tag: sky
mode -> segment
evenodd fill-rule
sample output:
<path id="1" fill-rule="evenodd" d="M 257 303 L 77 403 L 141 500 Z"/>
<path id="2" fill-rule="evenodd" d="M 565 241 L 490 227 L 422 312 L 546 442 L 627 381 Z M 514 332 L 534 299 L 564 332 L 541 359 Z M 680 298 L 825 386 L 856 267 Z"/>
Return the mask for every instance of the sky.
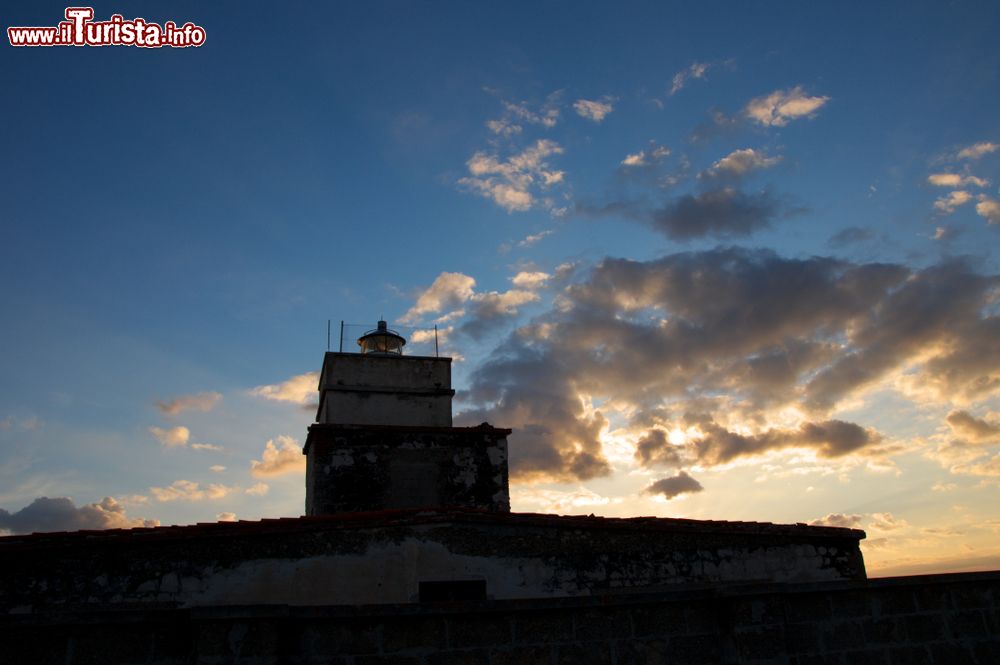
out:
<path id="1" fill-rule="evenodd" d="M 429 354 L 435 324 L 443 355 L 454 357 L 455 423 L 510 427 L 512 509 L 517 511 L 826 524 L 866 529 L 863 553 L 872 576 L 1000 568 L 1000 51 L 1000 8 L 994 2 L 760 3 L 568 2 L 126 3 L 94 5 L 95 21 L 113 15 L 204 27 L 205 43 L 193 48 L 80 47 L 0 48 L 4 151 L 0 169 L 0 530 L 12 533 L 294 516 L 304 512 L 304 437 L 314 415 L 316 381 L 332 320 L 334 348 L 345 320 L 345 347 L 382 316 L 409 338 L 407 353 Z M 3 5 L 3 26 L 57 26 L 66 5 L 25 1 Z"/>

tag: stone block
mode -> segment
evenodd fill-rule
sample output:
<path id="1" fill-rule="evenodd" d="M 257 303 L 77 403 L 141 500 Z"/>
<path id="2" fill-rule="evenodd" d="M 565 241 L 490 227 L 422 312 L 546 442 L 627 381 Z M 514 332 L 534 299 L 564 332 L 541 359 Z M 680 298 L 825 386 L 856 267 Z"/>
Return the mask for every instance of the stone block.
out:
<path id="1" fill-rule="evenodd" d="M 372 655 L 358 656 L 354 658 L 354 665 L 422 665 L 420 658 L 415 656 L 406 656 L 398 655 Z"/>
<path id="2" fill-rule="evenodd" d="M 853 651 L 848 651 L 843 654 L 843 658 L 845 662 L 851 665 L 888 665 L 887 656 L 885 652 L 879 649 L 868 648 L 868 649 Z"/>
<path id="3" fill-rule="evenodd" d="M 838 592 L 831 594 L 830 599 L 833 616 L 837 618 L 844 618 L 867 617 L 872 615 L 872 599 L 871 594 L 858 590 L 852 590 L 850 591 Z"/>
<path id="4" fill-rule="evenodd" d="M 917 609 L 913 594 L 911 589 L 906 587 L 896 588 L 882 589 L 875 596 L 875 600 L 874 604 L 878 615 L 890 615 L 914 613 Z"/>
<path id="5" fill-rule="evenodd" d="M 861 622 L 853 621 L 842 621 L 833 623 L 820 625 L 823 636 L 823 643 L 827 651 L 837 651 L 847 649 L 857 649 L 865 646 L 866 641 Z"/>
<path id="6" fill-rule="evenodd" d="M 987 586 L 963 586 L 952 588 L 951 595 L 953 599 L 954 605 L 957 609 L 969 609 L 986 608 L 993 605 L 993 601 L 990 588 Z"/>
<path id="7" fill-rule="evenodd" d="M 613 665 L 615 661 L 611 653 L 610 645 L 605 642 L 599 642 L 589 643 L 583 642 L 581 643 L 561 645 L 556 647 L 556 658 L 555 662 L 559 665 Z"/>
<path id="8" fill-rule="evenodd" d="M 514 639 L 516 643 L 523 644 L 571 642 L 574 638 L 573 617 L 569 611 L 562 612 L 525 612 L 514 616 Z"/>
<path id="9" fill-rule="evenodd" d="M 382 652 L 388 654 L 413 651 L 417 652 L 440 651 L 447 647 L 445 620 L 438 616 L 402 616 L 394 618 L 386 618 L 382 624 Z"/>
<path id="10" fill-rule="evenodd" d="M 710 634 L 679 635 L 670 639 L 667 646 L 668 662 L 672 665 L 708 665 L 720 662 L 720 641 L 717 635 Z"/>
<path id="11" fill-rule="evenodd" d="M 895 618 L 884 618 L 870 619 L 862 622 L 862 627 L 865 640 L 869 645 L 881 645 L 894 643 L 898 643 L 906 637 L 901 621 Z"/>
<path id="12" fill-rule="evenodd" d="M 509 645 L 512 641 L 511 617 L 506 614 L 471 614 L 465 616 L 457 615 L 448 618 L 449 647 L 456 648 Z"/>
<path id="13" fill-rule="evenodd" d="M 784 634 L 786 651 L 790 654 L 801 654 L 814 653 L 822 650 L 822 645 L 820 637 L 820 631 L 816 624 L 810 623 L 796 623 L 785 626 Z"/>
<path id="14" fill-rule="evenodd" d="M 302 622 L 295 622 L 290 625 L 290 642 L 300 653 L 313 654 L 318 658 L 349 654 L 360 655 L 378 653 L 380 646 L 382 629 L 379 623 L 372 621 L 359 621 L 340 619 L 324 619 L 320 618 Z"/>
<path id="15" fill-rule="evenodd" d="M 943 642 L 930 645 L 927 648 L 931 655 L 932 662 L 936 665 L 985 665 L 978 661 L 970 649 L 961 644 L 952 642 Z"/>
<path id="16" fill-rule="evenodd" d="M 937 611 L 948 610 L 952 608 L 951 596 L 946 586 L 942 585 L 922 585 L 913 587 L 913 593 L 918 610 L 923 611 Z"/>
<path id="17" fill-rule="evenodd" d="M 765 626 L 738 631 L 735 636 L 738 652 L 742 656 L 741 660 L 777 660 L 785 651 L 784 632 L 781 626 Z"/>
<path id="18" fill-rule="evenodd" d="M 944 634 L 945 624 L 941 615 L 937 614 L 919 614 L 903 617 L 907 634 L 911 642 L 919 644 L 935 641 L 941 639 Z"/>
<path id="19" fill-rule="evenodd" d="M 772 597 L 755 598 L 734 603 L 734 613 L 735 621 L 741 625 L 780 623 L 784 622 L 784 606 L 779 598 Z"/>
<path id="20" fill-rule="evenodd" d="M 575 634 L 577 640 L 605 640 L 626 639 L 632 637 L 632 628 L 629 613 L 624 608 L 618 609 L 611 609 L 598 608 L 594 609 L 586 609 L 575 616 Z"/>
<path id="21" fill-rule="evenodd" d="M 978 642 L 973 647 L 973 652 L 976 658 L 979 663 L 1000 663 L 1000 635 L 994 634 L 990 641 Z"/>
<path id="22" fill-rule="evenodd" d="M 668 665 L 667 644 L 666 640 L 653 639 L 649 640 L 635 639 L 637 640 L 622 641 L 615 644 L 615 654 L 618 665 Z"/>
<path id="23" fill-rule="evenodd" d="M 948 623 L 951 635 L 956 639 L 978 638 L 987 636 L 986 623 L 982 612 L 974 610 L 969 611 L 958 611 L 951 613 L 948 617 Z"/>
<path id="24" fill-rule="evenodd" d="M 933 665 L 933 661 L 930 654 L 926 648 L 922 646 L 909 646 L 902 645 L 888 649 L 890 665 Z"/>
<path id="25" fill-rule="evenodd" d="M 685 615 L 688 631 L 695 633 L 713 633 L 719 631 L 720 607 L 718 601 L 703 601 L 699 602 L 688 603 L 685 610 Z"/>
<path id="26" fill-rule="evenodd" d="M 480 649 L 472 650 L 450 651 L 439 652 L 428 655 L 426 659 L 426 665 L 490 665 L 490 659 L 487 651 Z M 498 663 L 495 659 L 492 663 Z"/>
<path id="27" fill-rule="evenodd" d="M 278 655 L 279 640 L 278 630 L 279 622 L 271 620 L 211 620 L 198 622 L 195 632 L 195 647 L 199 660 L 216 658 L 241 660 L 246 659 L 273 657 Z"/>
<path id="28" fill-rule="evenodd" d="M 791 621 L 822 621 L 829 620 L 832 616 L 830 604 L 827 595 L 811 594 L 790 594 L 785 597 L 785 616 Z"/>
<path id="29" fill-rule="evenodd" d="M 549 646 L 529 646 L 527 647 L 515 647 L 510 649 L 494 650 L 490 653 L 490 665 L 551 665 L 553 648 Z"/>
<path id="30" fill-rule="evenodd" d="M 684 609 L 680 604 L 663 604 L 646 606 L 635 608 L 632 612 L 632 618 L 635 636 L 639 637 L 656 636 L 666 636 L 687 633 L 687 622 Z"/>

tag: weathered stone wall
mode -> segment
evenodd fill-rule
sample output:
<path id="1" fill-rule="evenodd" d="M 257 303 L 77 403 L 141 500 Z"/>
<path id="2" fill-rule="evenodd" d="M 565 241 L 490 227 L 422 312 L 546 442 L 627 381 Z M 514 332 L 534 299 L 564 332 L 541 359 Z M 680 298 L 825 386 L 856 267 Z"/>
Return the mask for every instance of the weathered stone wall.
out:
<path id="1" fill-rule="evenodd" d="M 301 664 L 355 665 L 398 664 L 550 665 L 739 664 L 835 665 L 917 663 L 948 665 L 1000 663 L 1000 572 L 803 585 L 716 588 L 636 596 L 605 596 L 596 598 L 343 608 L 271 606 L 101 612 L 64 612 L 0 616 L 0 662 L 18 663 L 187 665 L 192 664 L 296 665 Z"/>
<path id="2" fill-rule="evenodd" d="M 348 426 L 315 424 L 310 427 L 303 451 L 307 458 L 306 483 L 306 515 L 317 515 L 408 508 L 442 508 L 451 506 L 506 512 L 510 511 L 506 437 L 511 431 L 489 427 L 453 428 Z"/>
<path id="3" fill-rule="evenodd" d="M 693 584 L 864 579 L 865 573 L 858 542 L 863 532 L 837 528 L 645 518 L 619 519 L 450 511 L 446 512 L 396 511 L 383 513 L 99 532 L 81 532 L 0 538 L 0 612 L 37 611 L 68 606 L 99 607 L 167 604 L 184 607 L 243 604 L 334 605 L 417 602 L 422 582 L 484 582 L 487 599 L 547 598 L 632 593 Z"/>
<path id="4" fill-rule="evenodd" d="M 319 405 L 317 411 L 317 422 L 338 424 L 401 425 L 448 427 L 452 424 L 451 358 L 366 355 L 328 352 L 325 356 L 319 383 Z"/>

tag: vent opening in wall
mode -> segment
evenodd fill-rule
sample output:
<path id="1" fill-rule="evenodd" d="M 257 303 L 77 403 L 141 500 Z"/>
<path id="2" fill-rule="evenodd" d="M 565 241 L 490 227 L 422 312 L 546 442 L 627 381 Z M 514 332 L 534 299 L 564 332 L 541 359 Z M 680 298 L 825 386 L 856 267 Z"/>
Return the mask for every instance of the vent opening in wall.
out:
<path id="1" fill-rule="evenodd" d="M 419 602 L 441 602 L 486 600 L 486 580 L 450 580 L 448 581 L 423 581 L 419 583 Z"/>

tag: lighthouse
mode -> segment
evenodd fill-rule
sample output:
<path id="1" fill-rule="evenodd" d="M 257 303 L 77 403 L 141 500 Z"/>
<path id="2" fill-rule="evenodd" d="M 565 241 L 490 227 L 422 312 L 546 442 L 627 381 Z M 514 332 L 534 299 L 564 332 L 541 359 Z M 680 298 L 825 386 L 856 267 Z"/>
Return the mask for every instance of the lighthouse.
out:
<path id="1" fill-rule="evenodd" d="M 306 515 L 318 515 L 406 508 L 477 508 L 492 512 L 509 512 L 507 437 L 510 431 L 485 424 L 475 427 L 452 427 L 451 357 L 404 355 L 405 338 L 381 321 L 357 340 L 359 353 L 326 352 L 318 385 L 319 399 L 315 424 L 310 426 L 304 450 L 307 460 L 306 485 Z"/>

